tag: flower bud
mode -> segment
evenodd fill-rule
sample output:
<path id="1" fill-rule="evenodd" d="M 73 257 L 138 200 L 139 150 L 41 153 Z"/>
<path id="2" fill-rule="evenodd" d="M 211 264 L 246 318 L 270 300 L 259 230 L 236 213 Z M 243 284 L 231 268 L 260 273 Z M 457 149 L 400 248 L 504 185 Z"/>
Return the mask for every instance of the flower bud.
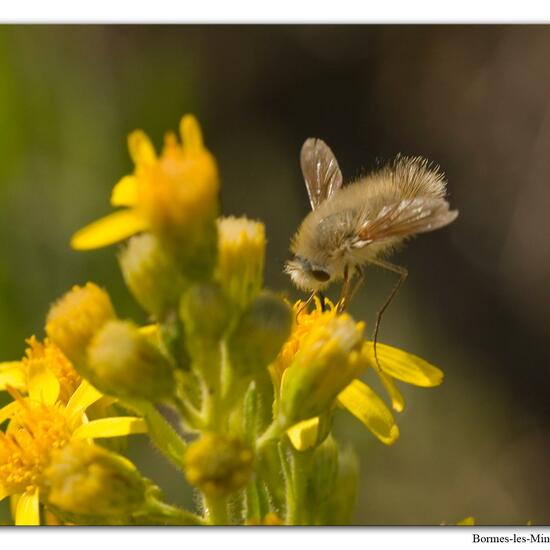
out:
<path id="1" fill-rule="evenodd" d="M 158 401 L 171 395 L 174 388 L 174 372 L 172 366 L 154 345 L 139 330 L 133 323 L 124 321 L 109 321 L 93 339 L 88 350 L 88 375 L 90 379 L 98 388 L 106 393 L 120 397 L 134 397 L 146 399 L 152 401 Z"/>
<path id="2" fill-rule="evenodd" d="M 238 218 L 232 217 L 218 219 L 218 262 L 216 275 L 226 293 L 236 305 L 242 308 L 246 307 L 259 292 L 263 283 L 263 273 L 266 247 L 265 230 L 263 223 L 250 220 L 245 217 Z"/>
<path id="3" fill-rule="evenodd" d="M 182 298 L 180 308 L 180 317 L 185 327 L 189 339 L 198 338 L 210 341 L 216 341 L 221 339 L 231 320 L 231 309 L 219 285 L 215 283 L 200 283 L 191 287 Z"/>
<path id="4" fill-rule="evenodd" d="M 331 408 L 338 394 L 369 365 L 366 356 L 362 351 L 364 344 L 362 337 L 363 324 L 354 322 L 349 315 L 344 315 L 327 317 L 325 322 L 313 327 L 304 338 L 292 363 L 283 373 L 279 409 L 279 421 L 282 427 L 287 428 L 300 421 L 309 419 L 319 415 Z"/>
<path id="5" fill-rule="evenodd" d="M 228 351 L 232 367 L 236 374 L 243 376 L 251 376 L 267 370 L 267 366 L 276 358 L 282 346 L 290 334 L 292 323 L 292 311 L 286 302 L 272 292 L 264 291 L 254 300 L 243 314 L 228 341 Z"/>
<path id="6" fill-rule="evenodd" d="M 132 238 L 119 256 L 119 261 L 124 279 L 131 292 L 142 307 L 158 319 L 162 319 L 171 306 L 177 306 L 181 295 L 186 285 L 184 278 L 178 271 L 170 258 L 164 251 L 155 237 L 150 234 L 144 233 Z"/>
<path id="7" fill-rule="evenodd" d="M 50 307 L 46 321 L 46 332 L 51 341 L 59 347 L 69 359 L 79 366 L 83 364 L 85 360 L 86 349 L 94 335 L 108 320 L 115 319 L 116 315 L 108 294 L 103 290 L 93 283 L 89 282 L 83 287 L 75 286 Z"/>
<path id="8" fill-rule="evenodd" d="M 56 508 L 72 515 L 93 517 L 93 518 L 126 516 L 138 510 L 144 505 L 148 483 L 139 473 L 131 462 L 121 456 L 96 445 L 81 441 L 76 441 L 53 453 L 51 462 L 44 472 L 44 488 L 47 502 Z"/>
<path id="9" fill-rule="evenodd" d="M 184 457 L 184 465 L 187 479 L 191 485 L 196 487 L 209 496 L 222 496 L 227 495 L 245 486 L 252 472 L 254 457 L 253 451 L 238 439 L 221 434 L 207 433 L 190 445 Z"/>

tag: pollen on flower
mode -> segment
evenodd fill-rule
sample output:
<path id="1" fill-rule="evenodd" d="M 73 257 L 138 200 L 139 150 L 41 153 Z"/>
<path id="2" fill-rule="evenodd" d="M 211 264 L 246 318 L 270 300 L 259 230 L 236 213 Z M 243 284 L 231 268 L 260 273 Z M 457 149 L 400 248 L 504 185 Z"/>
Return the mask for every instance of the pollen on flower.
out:
<path id="1" fill-rule="evenodd" d="M 57 405 L 50 406 L 22 401 L 22 406 L 19 412 L 12 420 L 6 433 L 0 433 L 0 485 L 9 494 L 31 491 L 39 485 L 42 472 L 48 464 L 52 451 L 63 447 L 69 442 L 71 435 L 66 416 L 61 406 Z"/>
<path id="2" fill-rule="evenodd" d="M 314 307 L 312 311 L 308 310 L 303 301 L 297 301 L 293 306 L 295 320 L 292 331 L 290 336 L 284 345 L 277 359 L 271 366 L 272 373 L 280 383 L 280 381 L 283 373 L 290 365 L 306 339 L 311 332 L 322 330 L 336 318 L 354 323 L 348 314 L 339 314 L 337 306 L 330 300 L 326 297 L 323 305 L 316 295 L 314 301 Z M 355 326 L 354 334 L 362 333 L 364 326 L 364 322 L 357 322 Z M 352 327 L 347 323 L 348 328 Z"/>
<path id="3" fill-rule="evenodd" d="M 42 364 L 54 374 L 59 382 L 60 386 L 60 392 L 59 399 L 66 404 L 70 397 L 81 382 L 81 377 L 74 368 L 72 364 L 57 346 L 47 339 L 43 342 L 39 342 L 34 335 L 26 341 L 29 347 L 26 349 L 26 355 L 23 359 L 22 362 L 28 372 L 32 371 L 33 367 L 38 364 Z"/>

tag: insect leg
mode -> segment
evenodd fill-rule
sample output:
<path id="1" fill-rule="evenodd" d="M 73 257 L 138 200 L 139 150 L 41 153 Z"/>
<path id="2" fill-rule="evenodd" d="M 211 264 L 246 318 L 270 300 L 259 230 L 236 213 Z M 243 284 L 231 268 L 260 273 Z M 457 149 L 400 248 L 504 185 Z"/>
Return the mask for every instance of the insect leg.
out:
<path id="1" fill-rule="evenodd" d="M 321 292 L 319 292 L 317 293 L 320 300 L 321 307 L 321 311 L 324 312 L 326 310 L 325 303 L 325 297 L 323 293 Z"/>
<path id="2" fill-rule="evenodd" d="M 381 370 L 377 354 L 377 347 L 376 349 L 380 324 L 383 314 L 405 281 L 408 275 L 408 270 L 401 266 L 396 265 L 386 261 L 380 260 L 371 260 L 370 263 L 399 275 L 399 279 L 394 286 L 391 292 L 381 308 L 378 312 L 376 318 L 373 339 L 375 361 L 379 370 Z"/>
<path id="3" fill-rule="evenodd" d="M 357 265 L 355 270 L 357 274 L 358 278 L 353 287 L 348 293 L 348 295 L 347 302 L 351 302 L 351 300 L 355 294 L 362 285 L 364 282 L 365 278 L 365 274 L 361 266 Z"/>
<path id="4" fill-rule="evenodd" d="M 345 310 L 348 301 L 349 287 L 351 280 L 349 273 L 349 269 L 347 264 L 344 269 L 342 289 L 339 297 L 337 310 L 340 313 Z"/>
<path id="5" fill-rule="evenodd" d="M 296 314 L 296 319 L 297 321 L 298 317 L 302 311 L 307 308 L 313 299 L 317 292 L 313 291 L 307 300 L 298 311 Z"/>

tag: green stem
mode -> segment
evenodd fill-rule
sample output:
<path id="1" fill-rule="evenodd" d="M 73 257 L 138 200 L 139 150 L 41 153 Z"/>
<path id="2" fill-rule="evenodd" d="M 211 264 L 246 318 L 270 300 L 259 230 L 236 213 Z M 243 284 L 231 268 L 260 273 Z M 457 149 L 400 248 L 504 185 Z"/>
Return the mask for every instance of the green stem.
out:
<path id="1" fill-rule="evenodd" d="M 286 525 L 305 525 L 309 524 L 309 505 L 307 496 L 309 473 L 311 462 L 312 453 L 310 451 L 300 452 L 293 449 L 291 445 L 281 442 L 279 445 L 279 454 L 285 483 L 286 505 Z"/>
<path id="2" fill-rule="evenodd" d="M 195 353 L 195 359 L 194 368 L 198 374 L 200 381 L 200 386 L 202 401 L 200 416 L 202 417 L 203 429 L 214 431 L 220 431 L 223 418 L 221 411 L 221 377 L 222 363 L 221 342 L 201 342 Z"/>
<path id="3" fill-rule="evenodd" d="M 217 496 L 211 496 L 203 495 L 206 522 L 211 525 L 230 525 L 230 522 L 228 512 L 227 500 L 225 497 Z"/>
<path id="4" fill-rule="evenodd" d="M 158 449 L 172 462 L 181 470 L 183 458 L 186 448 L 186 443 L 156 408 L 152 403 L 135 400 L 125 400 L 124 404 L 141 415 L 146 422 L 149 436 Z"/>
<path id="5" fill-rule="evenodd" d="M 312 451 L 296 451 L 290 444 L 290 477 L 293 489 L 292 493 L 294 500 L 292 504 L 292 516 L 291 520 L 293 525 L 306 525 L 310 523 L 309 513 L 313 511 L 310 507 L 308 500 L 308 482 L 310 475 L 310 471 Z"/>
<path id="6" fill-rule="evenodd" d="M 201 431 L 204 427 L 204 420 L 200 412 L 190 403 L 180 396 L 178 394 L 174 399 L 175 406 L 176 406 L 178 411 L 181 415 L 182 419 L 186 425 L 190 427 Z"/>
<path id="7" fill-rule="evenodd" d="M 245 520 L 254 520 L 259 523 L 262 518 L 260 502 L 258 491 L 257 482 L 255 481 L 250 481 L 246 488 L 246 515 Z"/>
<path id="8" fill-rule="evenodd" d="M 287 455 L 284 449 L 282 441 L 278 446 L 279 455 L 285 486 L 285 492 L 286 500 L 285 504 L 286 512 L 286 518 L 285 525 L 294 525 L 297 513 L 296 506 L 297 500 L 294 494 L 294 486 L 292 482 L 292 474 Z"/>
<path id="9" fill-rule="evenodd" d="M 219 387 L 215 388 L 202 379 L 201 383 L 202 401 L 201 414 L 203 430 L 219 431 L 221 421 L 220 408 L 220 402 L 218 394 Z"/>
<path id="10" fill-rule="evenodd" d="M 280 438 L 282 434 L 282 430 L 280 425 L 276 419 L 267 429 L 257 440 L 256 445 L 257 453 L 260 453 L 268 443 Z"/>
<path id="11" fill-rule="evenodd" d="M 179 525 L 183 526 L 200 525 L 205 525 L 204 520 L 198 516 L 188 511 L 162 502 L 152 498 L 148 503 L 147 509 L 143 513 L 135 514 L 134 518 L 137 524 L 152 525 Z"/>

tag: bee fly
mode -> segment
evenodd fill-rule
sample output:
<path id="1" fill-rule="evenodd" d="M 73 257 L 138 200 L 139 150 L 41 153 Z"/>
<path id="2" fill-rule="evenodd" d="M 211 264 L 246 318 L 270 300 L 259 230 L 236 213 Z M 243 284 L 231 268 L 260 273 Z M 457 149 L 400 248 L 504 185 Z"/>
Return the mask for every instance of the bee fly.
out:
<path id="1" fill-rule="evenodd" d="M 291 248 L 294 259 L 286 263 L 285 269 L 298 289 L 311 292 L 309 301 L 335 281 L 343 280 L 339 306 L 339 310 L 344 310 L 364 279 L 364 266 L 371 264 L 399 274 L 399 279 L 377 315 L 373 339 L 376 358 L 376 343 L 381 317 L 407 276 L 407 270 L 384 259 L 402 242 L 415 234 L 429 232 L 448 225 L 456 219 L 458 211 L 449 209 L 449 203 L 445 200 L 446 182 L 443 172 L 423 158 L 399 156 L 386 167 L 343 187 L 343 177 L 334 154 L 324 141 L 312 137 L 305 141 L 300 154 L 301 167 L 312 209 L 302 222 L 292 241 Z M 352 285 L 355 274 L 358 280 Z"/>

